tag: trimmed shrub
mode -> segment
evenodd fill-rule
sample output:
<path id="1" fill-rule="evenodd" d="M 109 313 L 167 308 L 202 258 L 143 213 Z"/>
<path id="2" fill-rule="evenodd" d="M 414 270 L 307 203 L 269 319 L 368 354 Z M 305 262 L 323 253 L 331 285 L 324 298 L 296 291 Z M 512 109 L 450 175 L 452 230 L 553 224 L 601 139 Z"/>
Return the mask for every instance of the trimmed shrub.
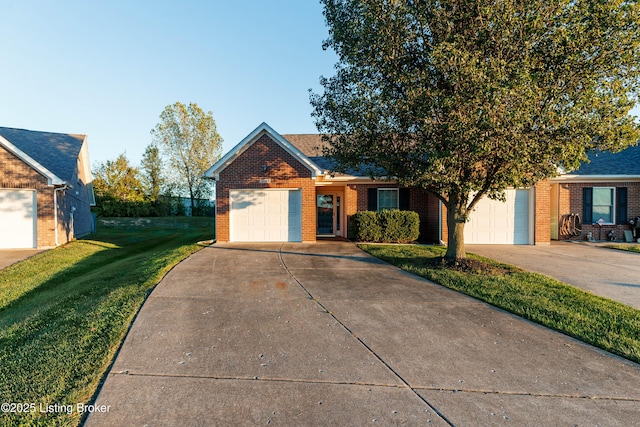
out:
<path id="1" fill-rule="evenodd" d="M 419 216 L 416 212 L 410 211 L 395 210 L 384 210 L 378 213 L 378 222 L 382 231 L 382 242 L 408 243 L 417 240 L 419 236 Z"/>
<path id="2" fill-rule="evenodd" d="M 349 237 L 354 240 L 359 241 L 394 243 L 407 243 L 417 240 L 419 236 L 419 227 L 420 223 L 418 213 L 411 211 L 402 211 L 394 209 L 395 210 L 384 210 L 378 213 L 371 211 L 360 211 L 350 217 Z"/>
<path id="3" fill-rule="evenodd" d="M 360 211 L 350 217 L 349 237 L 354 240 L 358 241 L 379 242 L 382 236 L 382 231 L 378 222 L 377 213 L 373 211 Z"/>

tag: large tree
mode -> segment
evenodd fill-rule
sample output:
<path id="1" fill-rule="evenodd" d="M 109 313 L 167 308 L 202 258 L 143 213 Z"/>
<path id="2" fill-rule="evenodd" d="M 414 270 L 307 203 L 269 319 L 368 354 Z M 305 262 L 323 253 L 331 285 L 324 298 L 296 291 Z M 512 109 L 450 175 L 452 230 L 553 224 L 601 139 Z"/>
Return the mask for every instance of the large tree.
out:
<path id="1" fill-rule="evenodd" d="M 195 199 L 209 195 L 208 184 L 203 177 L 204 172 L 220 158 L 222 147 L 222 139 L 218 133 L 212 112 L 205 112 L 196 103 L 183 104 L 177 101 L 174 105 L 168 105 L 160 115 L 160 121 L 151 132 L 153 140 L 162 150 L 167 159 L 175 176 L 181 185 L 188 193 L 191 200 L 191 208 L 193 213 L 195 206 Z"/>
<path id="2" fill-rule="evenodd" d="M 322 0 L 329 36 L 323 47 L 334 49 L 339 58 L 333 78 L 320 78 L 325 93 L 310 95 L 317 126 L 331 144 L 327 153 L 336 158 L 339 172 L 358 165 L 368 166 L 372 177 L 383 167 L 387 178 L 396 179 L 400 184 L 424 188 L 438 197 L 447 208 L 448 243 L 447 260 L 465 259 L 463 232 L 470 213 L 483 196 L 501 200 L 507 187 L 528 187 L 559 172 L 577 168 L 591 149 L 619 150 L 640 139 L 640 127 L 629 114 L 638 96 L 640 56 L 639 5 L 634 1 L 562 0 L 481 0 L 473 1 L 435 0 Z"/>

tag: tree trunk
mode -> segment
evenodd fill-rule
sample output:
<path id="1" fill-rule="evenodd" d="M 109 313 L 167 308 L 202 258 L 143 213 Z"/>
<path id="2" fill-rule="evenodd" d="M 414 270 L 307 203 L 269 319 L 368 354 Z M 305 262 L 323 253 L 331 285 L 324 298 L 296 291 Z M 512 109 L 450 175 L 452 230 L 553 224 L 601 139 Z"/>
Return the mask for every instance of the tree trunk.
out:
<path id="1" fill-rule="evenodd" d="M 191 211 L 189 216 L 193 217 L 194 216 L 195 202 L 195 196 L 192 188 L 190 184 L 189 193 L 190 191 L 190 199 L 191 207 Z"/>
<path id="2" fill-rule="evenodd" d="M 454 261 L 461 260 L 466 258 L 466 253 L 464 245 L 464 228 L 467 219 L 466 204 L 468 197 L 462 197 L 458 195 L 450 195 L 447 211 L 448 241 L 447 251 L 444 258 L 448 261 Z"/>

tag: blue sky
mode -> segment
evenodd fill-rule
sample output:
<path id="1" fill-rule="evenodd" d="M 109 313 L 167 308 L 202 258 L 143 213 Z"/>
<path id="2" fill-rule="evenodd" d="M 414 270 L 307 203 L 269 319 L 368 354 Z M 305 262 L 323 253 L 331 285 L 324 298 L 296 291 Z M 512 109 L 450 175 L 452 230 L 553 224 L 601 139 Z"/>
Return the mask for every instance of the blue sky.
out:
<path id="1" fill-rule="evenodd" d="M 313 133 L 317 131 L 311 116 L 308 89 L 320 90 L 319 77 L 332 75 L 336 56 L 321 47 L 328 34 L 319 0 L 218 0 L 200 1 L 134 0 L 0 0 L 0 38 L 3 48 L 0 78 L 0 126 L 46 131 L 87 134 L 92 164 L 114 158 L 123 151 L 134 164 L 138 164 L 146 146 L 151 142 L 150 131 L 157 123 L 164 107 L 175 102 L 195 102 L 206 111 L 212 111 L 226 152 L 264 120 L 280 133 Z"/>
<path id="2" fill-rule="evenodd" d="M 3 47 L 0 71 L 0 126 L 88 135 L 92 163 L 102 162 L 124 152 L 134 164 L 138 164 L 146 146 L 151 142 L 150 131 L 157 123 L 164 107 L 175 102 L 195 102 L 206 111 L 212 111 L 226 152 L 264 120 L 280 133 L 315 133 L 316 129 L 311 116 L 308 88 L 320 92 L 319 77 L 332 75 L 336 56 L 320 47 L 328 35 L 319 0 L 25 0 L 0 0 L 0 38 Z"/>

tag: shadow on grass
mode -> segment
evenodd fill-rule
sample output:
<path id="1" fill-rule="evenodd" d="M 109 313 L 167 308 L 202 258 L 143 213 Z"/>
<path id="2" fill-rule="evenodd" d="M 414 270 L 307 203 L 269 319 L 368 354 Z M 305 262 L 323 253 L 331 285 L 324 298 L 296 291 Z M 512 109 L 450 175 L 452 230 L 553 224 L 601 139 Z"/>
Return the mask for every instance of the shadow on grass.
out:
<path id="1" fill-rule="evenodd" d="M 120 345 L 132 320 L 147 296 L 172 264 L 196 250 L 191 245 L 207 235 L 201 230 L 166 230 L 161 227 L 157 230 L 116 230 L 112 233 L 102 231 L 84 240 L 56 249 L 60 254 L 73 247 L 90 246 L 94 252 L 76 261 L 65 259 L 71 265 L 62 268 L 0 309 L 0 399 L 4 402 L 32 402 L 45 405 L 87 402 L 92 398 L 101 377 Z M 57 414 L 33 415 L 0 414 L 0 425 L 46 424 L 76 424 L 81 421 L 78 414 Z M 50 257 L 31 260 L 43 268 L 50 267 Z"/>

